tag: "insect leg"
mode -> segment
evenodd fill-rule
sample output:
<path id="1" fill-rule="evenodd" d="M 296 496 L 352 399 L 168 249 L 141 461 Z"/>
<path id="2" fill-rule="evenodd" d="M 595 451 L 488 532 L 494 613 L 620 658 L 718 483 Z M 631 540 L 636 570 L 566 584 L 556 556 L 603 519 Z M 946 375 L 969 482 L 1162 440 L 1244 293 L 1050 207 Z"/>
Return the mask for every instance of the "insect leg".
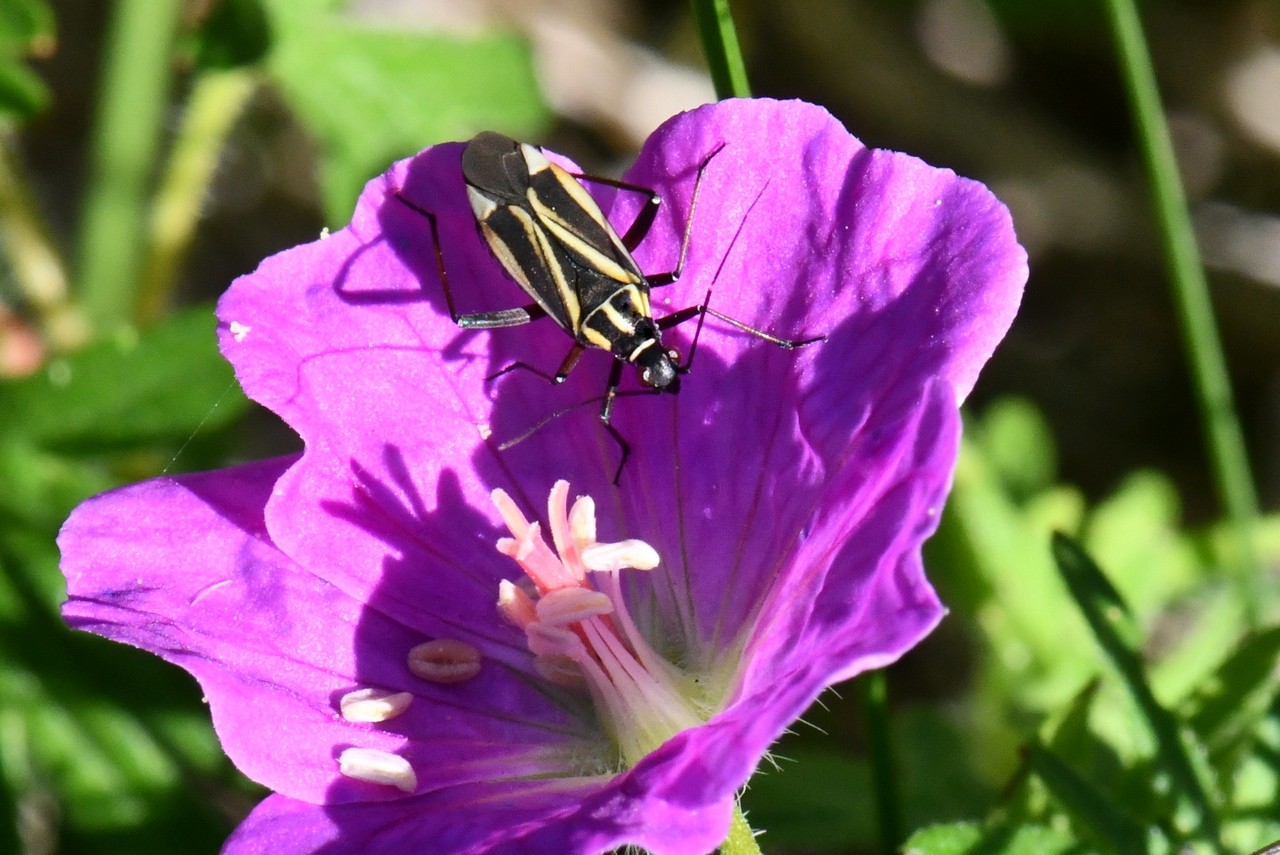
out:
<path id="1" fill-rule="evenodd" d="M 619 392 L 624 362 L 615 360 L 611 369 L 604 396 L 590 398 L 568 406 L 546 416 L 517 436 L 498 445 L 498 450 L 505 451 L 521 443 L 555 420 L 585 405 L 599 401 L 601 405 L 599 417 L 601 423 L 619 448 L 620 456 L 613 483 L 618 484 L 624 467 L 631 454 L 631 445 L 611 422 L 613 407 L 617 398 L 653 393 L 630 391 Z M 487 379 L 491 379 L 518 367 L 527 369 L 553 383 L 555 379 L 525 363 L 516 363 Z"/>
<path id="2" fill-rule="evenodd" d="M 700 316 L 688 360 L 678 369 L 685 374 L 690 368 L 705 317 L 709 314 L 740 330 L 788 350 L 792 350 L 825 340 L 826 336 L 822 335 L 797 339 L 787 339 L 777 336 L 713 309 L 709 305 L 713 288 L 727 262 L 729 255 L 741 234 L 751 212 L 763 196 L 768 184 L 767 180 L 747 210 L 725 253 L 700 306 L 687 307 L 655 321 L 660 329 L 665 329 L 683 322 L 696 315 Z M 703 160 L 703 169 L 710 159 L 723 148 L 723 144 Z M 691 217 L 697 194 L 696 184 L 691 205 Z M 687 247 L 688 231 L 686 226 L 685 246 Z M 684 259 L 684 251 L 682 247 L 681 264 Z M 650 276 L 650 285 L 655 283 Z"/>
<path id="3" fill-rule="evenodd" d="M 612 412 L 618 393 L 618 388 L 621 382 L 623 362 L 615 359 L 611 367 L 599 417 L 602 424 L 618 446 L 620 453 L 620 459 L 613 480 L 614 486 L 618 485 L 624 467 L 631 454 L 631 446 L 611 422 Z"/>
<path id="4" fill-rule="evenodd" d="M 558 384 L 563 382 L 577 365 L 584 351 L 586 346 L 576 341 L 575 343 L 566 355 L 555 375 L 550 375 L 538 368 L 522 361 L 513 362 L 495 373 L 486 377 L 486 383 L 494 381 L 499 377 L 517 369 L 528 371 L 552 384 Z"/>
<path id="5" fill-rule="evenodd" d="M 735 327 L 756 337 L 788 350 L 792 350 L 823 341 L 827 338 L 826 334 L 798 339 L 786 339 L 779 337 L 710 308 L 704 304 L 701 308 L 705 312 Z"/>
<path id="6" fill-rule="evenodd" d="M 553 379 L 556 384 L 563 382 L 577 365 L 585 349 L 585 345 L 576 341 L 563 360 Z"/>
<path id="7" fill-rule="evenodd" d="M 491 329 L 523 325 L 543 316 L 547 313 L 541 306 L 534 304 L 528 306 L 488 312 L 461 314 L 457 312 L 450 287 L 438 230 L 437 220 L 434 213 L 419 206 L 397 192 L 395 196 L 400 202 L 427 219 L 431 232 L 439 276 L 447 308 L 451 318 L 456 325 L 464 329 Z"/>
<path id="8" fill-rule="evenodd" d="M 647 195 L 649 199 L 636 218 L 621 237 L 624 248 L 633 253 L 648 233 L 654 222 L 663 198 L 652 189 L 619 180 L 584 174 L 574 176 L 580 179 L 613 187 L 623 190 Z M 699 188 L 703 175 L 712 158 L 724 148 L 725 143 L 721 143 L 702 160 L 698 167 L 693 194 L 679 261 L 675 270 L 666 274 L 660 274 L 658 278 L 669 277 L 668 281 L 654 282 L 652 277 L 648 277 L 651 287 L 668 284 L 678 278 L 680 271 L 683 267 L 689 238 L 689 226 L 692 221 Z"/>
<path id="9" fill-rule="evenodd" d="M 688 373 L 691 369 L 707 312 L 706 305 L 710 300 L 711 292 L 709 288 L 702 305 L 687 307 L 655 321 L 659 329 L 666 329 L 680 324 L 696 315 L 698 320 L 688 356 L 682 364 L 677 365 L 677 370 L 681 373 Z"/>
<path id="10" fill-rule="evenodd" d="M 706 155 L 698 167 L 681 245 L 680 253 L 676 266 L 672 271 L 646 276 L 648 282 L 651 288 L 660 287 L 671 284 L 679 279 L 687 258 L 688 251 L 699 193 L 705 171 L 713 158 L 726 146 L 723 142 Z"/>
<path id="11" fill-rule="evenodd" d="M 577 179 L 613 187 L 623 190 L 647 195 L 648 199 L 634 221 L 620 239 L 628 252 L 634 252 L 651 228 L 663 198 L 652 189 L 614 179 L 586 174 L 573 174 Z"/>
<path id="12" fill-rule="evenodd" d="M 825 340 L 826 335 L 796 339 L 785 339 L 751 326 L 730 316 L 709 308 L 708 304 L 711 296 L 709 288 L 702 304 L 681 309 L 654 321 L 659 329 L 667 329 L 697 316 L 699 320 L 687 358 L 677 369 L 682 373 L 686 373 L 691 369 L 705 318 L 709 314 L 741 330 L 787 350 L 792 350 Z"/>

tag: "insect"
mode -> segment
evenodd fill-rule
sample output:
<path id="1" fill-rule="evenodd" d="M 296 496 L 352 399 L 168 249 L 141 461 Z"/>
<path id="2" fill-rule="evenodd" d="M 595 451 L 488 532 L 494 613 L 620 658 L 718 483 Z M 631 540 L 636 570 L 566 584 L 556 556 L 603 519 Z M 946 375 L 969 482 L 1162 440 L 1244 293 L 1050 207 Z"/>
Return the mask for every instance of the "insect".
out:
<path id="1" fill-rule="evenodd" d="M 684 266 L 703 173 L 724 144 L 709 152 L 698 167 L 677 265 L 669 272 L 645 275 L 631 255 L 651 228 L 662 200 L 653 190 L 613 179 L 572 174 L 550 161 L 539 148 L 493 132 L 482 132 L 466 144 L 462 156 L 462 176 L 479 231 L 495 258 L 535 303 L 523 307 L 459 315 L 449 285 L 434 214 L 396 194 L 403 203 L 429 219 L 446 303 L 453 321 L 462 329 L 494 329 L 521 325 L 548 316 L 575 340 L 553 376 L 519 361 L 490 376 L 491 380 L 514 369 L 526 369 L 554 383 L 564 382 L 589 347 L 606 351 L 614 356 L 599 418 L 622 451 L 615 484 L 630 453 L 630 445 L 610 422 L 625 364 L 635 365 L 640 383 L 655 392 L 678 392 L 681 376 L 689 371 L 706 314 L 783 348 L 793 349 L 823 340 L 825 336 L 794 340 L 780 338 L 709 308 L 710 288 L 702 304 L 686 307 L 655 320 L 648 297 L 651 289 L 676 282 Z M 648 200 L 626 232 L 620 237 L 579 179 L 646 195 Z M 662 343 L 661 332 L 695 317 L 699 319 L 687 361 L 682 361 L 678 351 Z M 509 448 L 542 427 L 550 418 L 500 448 Z"/>

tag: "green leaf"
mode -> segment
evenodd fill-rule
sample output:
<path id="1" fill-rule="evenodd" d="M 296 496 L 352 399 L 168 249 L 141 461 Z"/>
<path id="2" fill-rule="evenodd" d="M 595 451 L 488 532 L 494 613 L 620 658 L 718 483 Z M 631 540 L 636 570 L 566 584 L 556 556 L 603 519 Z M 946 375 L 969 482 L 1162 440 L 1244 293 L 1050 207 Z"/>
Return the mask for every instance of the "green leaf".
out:
<path id="1" fill-rule="evenodd" d="M 114 482 L 103 475 L 99 467 L 90 466 L 58 454 L 51 453 L 18 437 L 0 437 L 0 483 L 5 486 L 0 492 L 0 526 L 8 533 L 16 536 L 25 531 L 39 537 L 56 531 L 72 508 L 87 496 L 117 486 Z"/>
<path id="2" fill-rule="evenodd" d="M 46 109 L 50 102 L 50 95 L 42 80 L 19 60 L 0 56 L 0 116 L 8 115 L 22 117 L 34 116 Z"/>
<path id="3" fill-rule="evenodd" d="M 184 849 L 213 852 L 231 829 L 218 804 L 242 799 L 243 785 L 217 746 L 199 690 L 189 676 L 149 654 L 84 633 L 73 632 L 57 617 L 57 603 L 64 597 L 52 533 L 4 526 L 0 526 L 0 657 L 0 763 L 13 798 L 30 820 L 45 826 L 46 839 L 59 841 L 58 851 L 115 853 L 172 851 L 174 835 L 181 828 Z"/>
<path id="4" fill-rule="evenodd" d="M 845 756 L 831 749 L 829 736 L 810 738 L 804 732 L 790 735 L 777 747 L 778 767 L 761 769 L 752 779 L 742 801 L 754 825 L 768 830 L 768 850 L 842 851 L 872 847 L 878 839 L 871 773 L 865 756 Z M 907 828 L 983 814 L 996 801 L 997 792 L 980 780 L 980 772 L 972 766 L 971 732 L 933 709 L 909 706 L 894 710 L 890 728 Z"/>
<path id="5" fill-rule="evenodd" d="M 33 50 L 40 53 L 50 53 L 55 35 L 55 18 L 52 10 L 46 0 L 5 0 L 5 4 L 0 4 L 0 50 L 7 52 Z"/>
<path id="6" fill-rule="evenodd" d="M 1098 680 L 1091 680 L 1077 695 L 1063 712 L 1059 714 L 1059 721 L 1048 729 L 1051 735 L 1048 747 L 1058 756 L 1072 757 L 1073 767 L 1101 787 L 1111 789 L 1118 787 L 1124 778 L 1125 770 L 1121 752 L 1104 740 L 1090 725 L 1090 718 L 1099 699 L 1102 683 Z"/>
<path id="7" fill-rule="evenodd" d="M 1238 587 L 1221 580 L 1215 580 L 1200 586 L 1192 597 L 1165 609 L 1162 623 L 1164 627 L 1174 626 L 1177 630 L 1160 639 L 1160 659 L 1150 666 L 1149 677 L 1158 696 L 1171 706 L 1179 703 L 1210 680 L 1214 672 L 1240 640 L 1241 627 L 1246 625 L 1247 610 L 1240 600 Z"/>
<path id="8" fill-rule="evenodd" d="M 1027 399 L 1007 397 L 994 402 L 985 412 L 981 420 L 981 447 L 1006 488 L 1016 500 L 1021 501 L 1052 486 L 1057 470 L 1056 449 L 1049 426 L 1037 407 Z"/>
<path id="9" fill-rule="evenodd" d="M 272 29 L 270 20 L 261 0 L 221 0 L 213 5 L 210 15 L 199 28 L 196 52 L 196 61 L 199 67 L 206 70 L 225 69 L 255 64 L 264 59 L 272 45 Z"/>
<path id="10" fill-rule="evenodd" d="M 99 451 L 103 449 L 138 447 L 162 437 L 185 441 L 197 431 L 212 431 L 227 424 L 242 412 L 248 404 L 235 383 L 230 366 L 217 353 L 215 333 L 216 322 L 209 307 L 187 311 L 138 336 L 104 341 L 50 364 L 44 374 L 0 385 L 0 429 L 29 443 L 50 449 Z"/>
<path id="11" fill-rule="evenodd" d="M 1075 530 L 1084 516 L 1085 504 L 1079 492 L 1065 487 L 1046 490 L 1018 505 L 1009 494 L 981 445 L 966 438 L 961 447 L 953 489 L 937 536 L 926 545 L 928 561 L 945 602 L 975 617 L 989 640 L 992 685 L 1016 695 L 1019 705 L 1044 711 L 1066 701 L 1096 669 L 1095 657 L 1088 645 L 1088 630 L 1077 614 L 1062 609 L 1066 589 L 1043 546 L 1054 529 Z"/>
<path id="12" fill-rule="evenodd" d="M 1141 825 L 1118 809 L 1107 796 L 1078 774 L 1055 754 L 1034 741 L 1026 747 L 1026 755 L 1031 769 L 1044 783 L 1057 801 L 1072 818 L 1079 829 L 1103 851 L 1123 855 L 1147 855 L 1148 851 L 1146 836 Z"/>
<path id="13" fill-rule="evenodd" d="M 1165 475 L 1144 470 L 1127 476 L 1117 490 L 1093 510 L 1084 529 L 1083 540 L 1090 552 L 1106 565 L 1109 577 L 1138 615 L 1144 617 L 1157 611 L 1175 597 L 1187 592 L 1203 575 L 1201 565 L 1190 542 L 1179 530 L 1181 509 L 1176 487 Z"/>
<path id="14" fill-rule="evenodd" d="M 0 5 L 0 116 L 28 117 L 42 111 L 50 102 L 50 95 L 41 78 L 28 68 L 25 60 L 27 56 L 47 56 L 52 52 L 56 43 L 53 12 L 44 0 L 5 0 Z"/>
<path id="15" fill-rule="evenodd" d="M 517 136 L 527 136 L 543 125 L 548 115 L 536 87 L 529 50 L 520 39 L 495 35 L 467 39 L 367 26 L 331 13 L 332 3 L 273 0 L 267 4 L 277 38 L 267 66 L 302 121 L 318 137 L 326 214 L 332 226 L 346 222 L 364 182 L 386 169 L 392 161 L 440 141 L 468 138 L 484 128 L 495 128 Z"/>
<path id="16" fill-rule="evenodd" d="M 1216 812 L 1209 795 L 1209 783 L 1202 774 L 1202 763 L 1194 758 L 1198 750 L 1187 742 L 1190 734 L 1183 733 L 1179 722 L 1156 699 L 1147 680 L 1139 651 L 1140 637 L 1127 605 L 1101 570 L 1078 545 L 1062 534 L 1053 537 L 1053 555 L 1063 578 L 1098 642 L 1131 694 L 1145 724 L 1155 739 L 1159 763 L 1189 804 L 1193 814 L 1191 821 L 1203 838 L 1214 840 L 1218 837 Z"/>
<path id="17" fill-rule="evenodd" d="M 1244 741 L 1248 741 L 1277 698 L 1278 688 L 1275 677 L 1280 664 L 1280 625 L 1248 634 L 1211 678 L 1200 687 L 1185 705 L 1186 721 L 1213 755 L 1219 756 Z"/>
<path id="18" fill-rule="evenodd" d="M 1251 852 L 1275 841 L 1280 841 L 1280 810 L 1276 809 L 1280 801 L 1280 703 L 1271 714 L 1255 728 L 1250 752 L 1232 771 L 1232 799 L 1231 810 L 1224 824 L 1224 842 L 1230 852 Z M 1267 855 L 1280 855 L 1276 850 L 1269 850 Z"/>
<path id="19" fill-rule="evenodd" d="M 1082 851 L 1077 843 L 1058 830 L 1038 825 L 1010 826 L 999 824 L 989 828 L 972 821 L 924 828 L 912 835 L 904 846 L 903 855 L 1065 855 Z"/>

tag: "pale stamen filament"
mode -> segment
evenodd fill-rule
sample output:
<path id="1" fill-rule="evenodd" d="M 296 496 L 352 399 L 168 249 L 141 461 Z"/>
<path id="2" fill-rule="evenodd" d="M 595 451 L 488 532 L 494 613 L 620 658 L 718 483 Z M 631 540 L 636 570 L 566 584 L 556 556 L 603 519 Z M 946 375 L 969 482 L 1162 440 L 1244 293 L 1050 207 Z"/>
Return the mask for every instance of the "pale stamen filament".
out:
<path id="1" fill-rule="evenodd" d="M 518 562 L 535 586 L 536 597 L 505 580 L 499 587 L 499 607 L 508 619 L 524 629 L 537 672 L 559 685 L 585 685 L 608 732 L 615 738 L 624 763 L 633 764 L 672 736 L 702 721 L 692 700 L 685 697 L 686 678 L 675 666 L 658 657 L 628 611 L 617 573 L 624 569 L 650 570 L 659 564 L 659 554 L 646 542 L 634 539 L 602 544 L 596 540 L 595 503 L 588 497 L 580 497 L 568 508 L 568 483 L 557 481 L 548 498 L 548 525 L 555 551 L 546 545 L 537 523 L 528 521 L 505 492 L 495 489 L 493 500 L 513 537 L 500 539 L 498 549 Z"/>

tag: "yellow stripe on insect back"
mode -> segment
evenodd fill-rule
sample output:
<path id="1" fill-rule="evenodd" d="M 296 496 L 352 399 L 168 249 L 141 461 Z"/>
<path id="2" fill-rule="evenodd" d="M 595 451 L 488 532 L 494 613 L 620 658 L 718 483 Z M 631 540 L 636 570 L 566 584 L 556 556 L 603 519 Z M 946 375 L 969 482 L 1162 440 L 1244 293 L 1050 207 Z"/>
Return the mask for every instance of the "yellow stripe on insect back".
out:
<path id="1" fill-rule="evenodd" d="M 619 282 L 630 283 L 638 282 L 639 278 L 635 273 L 623 267 L 572 229 L 570 225 L 552 209 L 543 204 L 535 189 L 531 187 L 527 195 L 531 208 L 552 234 L 559 241 L 568 249 L 582 257 L 591 268 L 602 275 Z M 581 185 L 566 175 L 567 184 L 576 187 L 581 191 Z M 608 232 L 613 232 L 605 222 L 602 227 Z"/>
<path id="2" fill-rule="evenodd" d="M 504 268 L 528 293 L 531 289 L 530 282 L 524 270 L 515 257 L 508 245 L 486 221 L 480 221 L 482 236 L 492 252 Z"/>
<path id="3" fill-rule="evenodd" d="M 598 315 L 604 322 L 603 326 L 619 335 L 630 336 L 637 332 L 633 320 L 637 317 L 635 309 L 641 299 L 640 291 L 637 287 L 629 285 L 615 291 L 609 298 L 587 314 L 583 321 L 581 336 L 593 345 L 606 349 L 612 349 L 612 338 L 594 325 Z M 618 305 L 619 301 L 624 305 L 622 310 Z"/>
<path id="4" fill-rule="evenodd" d="M 551 238 L 547 233 L 529 213 L 519 209 L 513 209 L 519 211 L 522 225 L 528 217 L 526 229 L 529 233 L 531 241 L 537 247 L 545 268 L 550 275 L 564 311 L 564 320 L 568 321 L 567 329 L 575 331 L 580 327 L 582 308 L 576 289 L 566 276 L 563 268 L 557 261 Z"/>

